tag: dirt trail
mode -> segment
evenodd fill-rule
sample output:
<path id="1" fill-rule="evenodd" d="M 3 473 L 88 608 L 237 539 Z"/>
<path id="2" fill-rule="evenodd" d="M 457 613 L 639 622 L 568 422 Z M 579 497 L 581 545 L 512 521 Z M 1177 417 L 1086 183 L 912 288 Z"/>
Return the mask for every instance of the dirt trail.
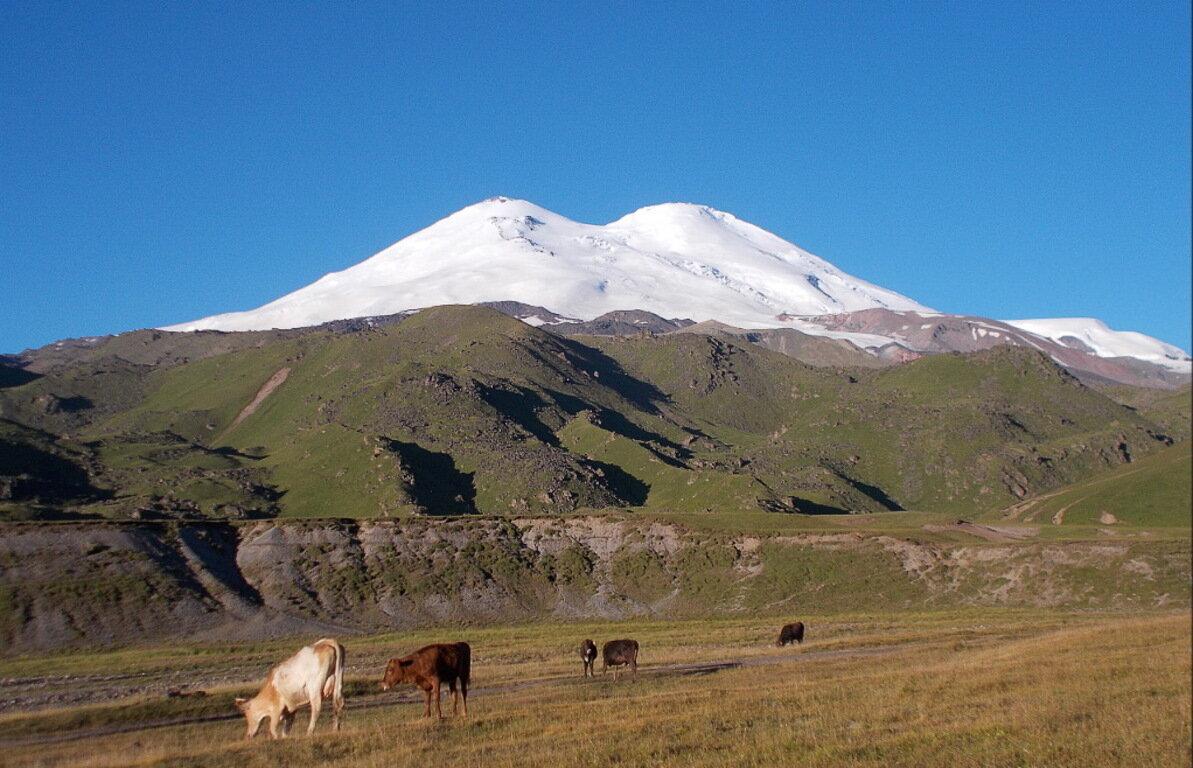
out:
<path id="1" fill-rule="evenodd" d="M 924 530 L 935 532 L 962 532 L 984 540 L 1001 543 L 1023 541 L 1035 537 L 1038 533 L 1038 528 L 1011 528 L 972 523 L 963 520 L 950 524 L 927 524 L 920 526 Z"/>
<path id="2" fill-rule="evenodd" d="M 740 657 L 718 661 L 639 667 L 639 676 L 643 678 L 706 675 L 741 667 L 753 667 L 815 661 L 828 659 L 885 655 L 925 647 L 928 642 L 903 645 L 832 651 L 792 651 L 763 656 Z M 131 733 L 215 722 L 243 720 L 243 716 L 235 712 L 226 714 L 210 715 L 154 721 L 22 738 L 0 738 L 0 749 L 44 744 L 63 743 L 111 735 Z M 346 701 L 346 710 L 365 710 L 409 704 L 423 704 L 422 693 L 410 692 L 396 696 L 389 694 L 374 694 L 354 697 Z M 469 693 L 471 698 L 505 692 L 518 691 L 578 680 L 576 675 L 539 678 L 525 681 L 473 688 Z M 300 724 L 304 723 L 309 710 L 298 714 Z"/>

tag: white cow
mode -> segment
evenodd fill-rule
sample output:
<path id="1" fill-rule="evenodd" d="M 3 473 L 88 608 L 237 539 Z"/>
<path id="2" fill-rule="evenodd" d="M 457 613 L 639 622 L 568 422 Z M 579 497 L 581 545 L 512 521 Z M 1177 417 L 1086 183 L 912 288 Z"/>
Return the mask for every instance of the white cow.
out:
<path id="1" fill-rule="evenodd" d="M 270 736 L 275 739 L 279 738 L 278 728 L 281 724 L 281 736 L 288 736 L 297 710 L 309 703 L 311 711 L 307 734 L 313 733 L 324 699 L 331 699 L 333 707 L 333 729 L 338 731 L 344 702 L 342 693 L 345 649 L 337 640 L 325 638 L 298 651 L 295 655 L 271 669 L 263 686 L 258 694 L 250 699 L 237 698 L 234 703 L 247 719 L 246 739 L 255 736 L 267 716 L 270 720 Z"/>

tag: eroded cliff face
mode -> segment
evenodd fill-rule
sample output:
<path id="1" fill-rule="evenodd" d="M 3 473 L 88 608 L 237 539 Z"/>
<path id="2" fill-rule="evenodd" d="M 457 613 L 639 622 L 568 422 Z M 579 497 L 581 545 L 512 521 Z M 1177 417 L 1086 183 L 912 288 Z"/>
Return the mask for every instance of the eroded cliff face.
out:
<path id="1" fill-rule="evenodd" d="M 763 613 L 932 608 L 965 605 L 1025 605 L 1109 609 L 1189 605 L 1190 560 L 1188 543 L 1144 541 L 1047 543 L 1031 540 L 949 544 L 864 534 L 738 535 L 708 532 L 627 516 L 253 522 L 240 524 L 220 523 L 9 525 L 0 537 L 0 649 L 11 651 L 155 640 L 249 640 L 288 635 L 401 630 L 434 625 L 482 624 L 535 619 L 685 617 L 742 612 Z"/>

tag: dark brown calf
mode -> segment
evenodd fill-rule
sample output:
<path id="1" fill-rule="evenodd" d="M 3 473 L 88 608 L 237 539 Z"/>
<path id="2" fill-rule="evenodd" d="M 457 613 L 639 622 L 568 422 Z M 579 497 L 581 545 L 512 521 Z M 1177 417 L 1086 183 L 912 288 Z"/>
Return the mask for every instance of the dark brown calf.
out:
<path id="1" fill-rule="evenodd" d="M 584 667 L 583 674 L 584 677 L 595 676 L 594 666 L 597 655 L 597 648 L 594 642 L 590 639 L 585 639 L 580 647 L 580 655 L 582 659 Z"/>
<path id="2" fill-rule="evenodd" d="M 639 648 L 638 641 L 631 639 L 622 639 L 606 642 L 602 649 L 602 658 L 603 662 L 602 671 L 603 676 L 609 667 L 614 667 L 616 681 L 619 676 L 619 666 L 629 666 L 632 672 L 634 683 L 637 679 L 637 659 Z"/>
<path id="3" fill-rule="evenodd" d="M 435 644 L 424 647 L 408 656 L 391 659 L 387 665 L 381 685 L 381 691 L 387 691 L 399 683 L 410 683 L 423 690 L 425 699 L 425 717 L 431 717 L 431 700 L 434 699 L 437 717 L 442 718 L 440 702 L 440 685 L 447 682 L 452 693 L 454 715 L 460 714 L 459 709 L 462 702 L 463 715 L 467 717 L 467 691 L 470 675 L 470 646 L 463 642 L 447 644 Z M 457 694 L 457 681 L 459 685 L 459 694 Z"/>
<path id="4" fill-rule="evenodd" d="M 804 636 L 805 628 L 803 623 L 799 621 L 783 626 L 776 644 L 777 647 L 782 647 L 793 642 L 802 643 Z"/>

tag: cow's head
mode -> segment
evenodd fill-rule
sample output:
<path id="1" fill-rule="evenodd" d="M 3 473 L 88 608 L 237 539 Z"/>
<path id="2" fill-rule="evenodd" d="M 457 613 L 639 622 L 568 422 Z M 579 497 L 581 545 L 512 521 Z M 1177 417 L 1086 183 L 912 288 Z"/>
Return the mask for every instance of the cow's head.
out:
<path id="1" fill-rule="evenodd" d="M 396 658 L 390 660 L 387 665 L 381 684 L 381 688 L 382 692 L 390 690 L 396 684 L 409 681 L 408 673 L 413 663 L 413 659 L 407 658 L 400 659 Z"/>
<path id="2" fill-rule="evenodd" d="M 234 699 L 235 706 L 246 717 L 247 727 L 245 738 L 251 738 L 257 733 L 265 719 L 269 714 L 265 704 L 261 701 L 259 696 L 251 699 L 239 698 Z"/>

